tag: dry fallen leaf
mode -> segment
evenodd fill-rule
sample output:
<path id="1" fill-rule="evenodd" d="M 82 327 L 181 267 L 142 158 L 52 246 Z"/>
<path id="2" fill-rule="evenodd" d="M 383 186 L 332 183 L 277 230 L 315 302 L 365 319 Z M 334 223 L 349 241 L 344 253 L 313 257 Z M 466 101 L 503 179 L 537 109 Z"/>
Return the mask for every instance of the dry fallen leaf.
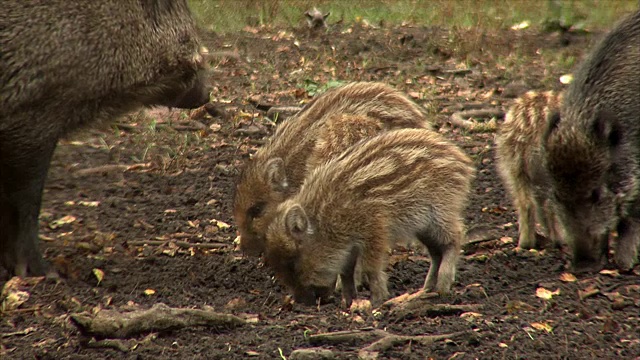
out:
<path id="1" fill-rule="evenodd" d="M 543 322 L 542 323 L 538 322 L 533 322 L 535 323 L 531 323 L 530 325 L 537 330 L 542 331 L 547 331 L 545 332 L 551 333 L 553 329 L 553 328 L 550 324 Z"/>
<path id="2" fill-rule="evenodd" d="M 465 312 L 460 315 L 461 318 L 473 318 L 480 317 L 484 316 L 480 313 L 472 312 Z"/>
<path id="3" fill-rule="evenodd" d="M 226 223 L 219 220 L 213 219 L 211 219 L 210 222 L 211 224 L 215 224 L 219 229 L 226 229 L 230 227 L 230 225 Z"/>
<path id="4" fill-rule="evenodd" d="M 20 291 L 14 290 L 9 292 L 3 300 L 1 306 L 1 310 L 2 312 L 16 309 L 25 302 L 29 299 L 30 295 L 27 291 Z"/>
<path id="5" fill-rule="evenodd" d="M 559 278 L 560 278 L 561 281 L 566 282 L 573 282 L 577 281 L 577 279 L 574 274 L 568 273 L 562 273 Z"/>
<path id="6" fill-rule="evenodd" d="M 354 299 L 352 303 L 350 309 L 351 313 L 356 313 L 354 312 L 363 313 L 370 313 L 372 308 L 371 302 L 369 300 L 365 299 Z"/>
<path id="7" fill-rule="evenodd" d="M 527 303 L 517 300 L 512 300 L 514 301 L 510 301 L 506 304 L 507 312 L 509 313 L 513 313 L 521 310 L 524 311 L 533 311 L 537 309 L 533 306 Z"/>
<path id="8" fill-rule="evenodd" d="M 74 222 L 76 219 L 76 217 L 72 215 L 68 215 L 53 221 L 49 223 L 49 227 L 52 229 L 56 229 L 64 225 Z"/>
<path id="9" fill-rule="evenodd" d="M 151 289 L 147 289 L 143 292 L 146 296 L 150 296 L 155 294 L 156 292 L 155 290 Z"/>
<path id="10" fill-rule="evenodd" d="M 104 277 L 104 271 L 98 268 L 94 268 L 92 271 L 94 275 L 97 279 L 98 281 L 97 285 L 99 285 L 102 281 Z"/>
<path id="11" fill-rule="evenodd" d="M 522 22 L 514 25 L 510 28 L 513 30 L 522 30 L 527 28 L 530 26 L 530 22 L 527 20 L 526 20 Z"/>
<path id="12" fill-rule="evenodd" d="M 582 290 L 578 290 L 578 295 L 581 301 L 589 297 L 596 295 L 600 293 L 600 291 L 595 285 L 591 285 L 586 288 L 587 289 Z"/>
<path id="13" fill-rule="evenodd" d="M 536 289 L 536 296 L 543 299 L 548 300 L 550 300 L 553 296 L 561 294 L 560 293 L 560 289 L 556 289 L 555 291 L 551 292 L 551 291 L 541 287 Z"/>
<path id="14" fill-rule="evenodd" d="M 100 202 L 98 201 L 79 201 L 78 204 L 83 206 L 90 207 L 95 207 L 99 206 Z"/>
<path id="15" fill-rule="evenodd" d="M 513 238 L 511 237 L 501 237 L 500 240 L 503 244 L 508 244 L 513 243 Z"/>
<path id="16" fill-rule="evenodd" d="M 247 303 L 245 299 L 241 298 L 237 297 L 239 298 L 234 298 L 230 300 L 226 305 L 225 303 L 225 308 L 229 310 L 236 310 L 247 306 Z"/>
<path id="17" fill-rule="evenodd" d="M 607 275 L 613 277 L 619 277 L 620 275 L 618 270 L 616 269 L 608 270 L 610 269 L 604 269 L 599 272 L 599 273 L 603 275 Z"/>

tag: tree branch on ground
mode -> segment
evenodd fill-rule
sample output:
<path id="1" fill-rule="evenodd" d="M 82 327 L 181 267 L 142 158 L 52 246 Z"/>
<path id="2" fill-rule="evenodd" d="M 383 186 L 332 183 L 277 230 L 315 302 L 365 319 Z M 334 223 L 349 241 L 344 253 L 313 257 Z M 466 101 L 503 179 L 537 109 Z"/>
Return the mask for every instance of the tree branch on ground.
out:
<path id="1" fill-rule="evenodd" d="M 71 314 L 71 320 L 83 334 L 103 338 L 129 338 L 143 333 L 168 331 L 197 326 L 203 326 L 219 328 L 231 328 L 245 325 L 247 321 L 237 316 L 204 310 L 184 308 L 172 308 L 162 303 L 157 303 L 151 309 L 122 313 L 112 310 L 102 310 L 95 315 L 81 314 Z"/>
<path id="2" fill-rule="evenodd" d="M 404 319 L 425 316 L 433 317 L 436 316 L 444 316 L 466 312 L 477 312 L 482 309 L 482 305 L 476 304 L 457 305 L 449 304 L 435 304 L 431 303 L 433 298 L 440 297 L 437 293 L 421 291 L 411 294 L 404 294 L 387 301 L 380 306 L 379 310 L 389 310 L 388 317 L 396 321 L 399 321 Z"/>

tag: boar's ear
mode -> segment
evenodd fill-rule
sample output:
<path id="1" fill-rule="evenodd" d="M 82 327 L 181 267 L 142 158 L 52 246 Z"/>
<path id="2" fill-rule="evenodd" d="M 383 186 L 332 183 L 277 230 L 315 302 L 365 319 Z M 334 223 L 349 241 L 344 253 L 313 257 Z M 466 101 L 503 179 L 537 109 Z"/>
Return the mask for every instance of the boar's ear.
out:
<path id="1" fill-rule="evenodd" d="M 291 237 L 295 239 L 299 246 L 304 237 L 304 234 L 308 231 L 309 223 L 308 218 L 303 208 L 299 204 L 295 204 L 290 208 L 288 210 L 285 217 L 285 223 L 287 231 Z"/>
<path id="2" fill-rule="evenodd" d="M 606 110 L 601 110 L 597 112 L 594 120 L 592 129 L 594 137 L 601 143 L 612 147 L 616 147 L 621 142 L 622 132 L 616 116 L 613 112 Z"/>
<path id="3" fill-rule="evenodd" d="M 545 144 L 552 132 L 554 132 L 557 128 L 560 122 L 561 118 L 559 111 L 553 111 L 547 118 L 547 123 L 546 128 L 543 139 Z"/>
<path id="4" fill-rule="evenodd" d="M 266 167 L 266 180 L 269 185 L 274 191 L 283 192 L 288 188 L 288 183 L 285 172 L 284 163 L 283 158 L 273 158 L 268 161 Z"/>

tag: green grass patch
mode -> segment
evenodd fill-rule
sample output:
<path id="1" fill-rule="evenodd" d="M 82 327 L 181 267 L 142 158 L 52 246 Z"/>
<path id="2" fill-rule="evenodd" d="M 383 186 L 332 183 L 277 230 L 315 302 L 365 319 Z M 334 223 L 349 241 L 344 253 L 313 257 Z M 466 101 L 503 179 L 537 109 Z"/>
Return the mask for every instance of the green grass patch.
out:
<path id="1" fill-rule="evenodd" d="M 312 2 L 305 0 L 189 0 L 190 5 L 200 25 L 211 30 L 222 33 L 235 32 L 247 26 L 266 25 L 276 27 L 287 27 L 304 25 L 303 13 L 312 6 L 316 6 L 323 12 L 330 11 L 329 24 L 341 20 L 347 24 L 365 21 L 373 25 L 395 26 L 404 23 L 422 26 L 435 26 L 492 29 L 506 28 L 528 20 L 534 27 L 549 21 L 558 21 L 563 24 L 572 25 L 591 30 L 608 28 L 623 15 L 638 8 L 638 0 L 389 0 L 320 0 Z"/>

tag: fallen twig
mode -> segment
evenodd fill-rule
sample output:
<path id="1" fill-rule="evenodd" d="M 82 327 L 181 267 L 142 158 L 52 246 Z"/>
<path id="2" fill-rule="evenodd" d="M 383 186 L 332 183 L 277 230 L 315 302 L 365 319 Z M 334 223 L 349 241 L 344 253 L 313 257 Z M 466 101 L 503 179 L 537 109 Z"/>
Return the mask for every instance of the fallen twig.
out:
<path id="1" fill-rule="evenodd" d="M 184 241 L 166 240 L 143 240 L 141 241 L 127 241 L 127 244 L 131 246 L 146 246 L 144 245 L 153 246 L 160 246 L 165 244 L 172 243 L 179 247 L 184 248 L 193 248 L 212 249 L 216 249 L 231 246 L 231 244 L 225 243 L 192 243 Z"/>
<path id="2" fill-rule="evenodd" d="M 29 327 L 23 330 L 13 332 L 5 333 L 0 334 L 0 338 L 4 338 L 14 336 L 23 336 L 35 331 L 37 329 L 34 327 Z"/>
<path id="3" fill-rule="evenodd" d="M 430 301 L 440 295 L 436 293 L 421 291 L 413 294 L 404 294 L 393 299 L 387 301 L 379 308 L 382 310 L 389 309 L 389 318 L 394 318 L 396 321 L 411 318 L 423 316 L 443 316 L 465 312 L 477 312 L 482 309 L 482 305 L 476 304 L 461 305 L 443 304 L 434 304 Z"/>
<path id="4" fill-rule="evenodd" d="M 110 310 L 103 310 L 95 315 L 79 314 L 71 314 L 72 321 L 84 334 L 101 338 L 128 338 L 143 333 L 167 331 L 196 326 L 207 326 L 219 328 L 230 328 L 245 325 L 247 321 L 237 316 L 204 310 L 183 308 L 172 308 L 162 303 L 158 303 L 150 309 L 123 313 Z"/>
<path id="5" fill-rule="evenodd" d="M 172 125 L 173 129 L 177 131 L 207 131 L 209 130 L 207 126 L 201 122 L 199 121 L 194 120 L 190 120 L 181 123 L 175 124 Z"/>
<path id="6" fill-rule="evenodd" d="M 578 289 L 578 293 L 580 300 L 584 300 L 587 298 L 600 294 L 600 290 L 597 288 L 593 288 L 591 289 L 587 289 L 583 291 L 579 290 Z"/>
<path id="7" fill-rule="evenodd" d="M 8 314 L 12 314 L 27 313 L 34 312 L 40 310 L 40 307 L 38 306 L 34 306 L 36 307 L 27 308 L 23 308 L 8 310 L 4 310 L 3 313 Z"/>
<path id="8" fill-rule="evenodd" d="M 98 173 L 122 173 L 130 169 L 130 165 L 116 164 L 112 164 L 110 165 L 105 165 L 96 167 L 77 170 L 74 174 L 76 176 L 83 176 L 92 175 Z"/>
<path id="9" fill-rule="evenodd" d="M 314 348 L 309 348 L 307 349 L 299 349 L 293 350 L 288 358 L 291 360 L 316 359 L 334 359 L 335 357 L 334 352 L 328 349 Z"/>
<path id="10" fill-rule="evenodd" d="M 121 351 L 122 352 L 130 352 L 130 347 L 124 341 L 120 340 L 111 339 L 99 340 L 99 341 L 92 338 L 86 345 L 91 348 L 109 348 Z"/>
<path id="11" fill-rule="evenodd" d="M 342 331 L 336 332 L 316 334 L 309 337 L 309 341 L 313 346 L 324 344 L 341 344 L 356 345 L 371 342 L 370 344 L 359 351 L 359 358 L 373 358 L 377 357 L 373 353 L 387 350 L 396 345 L 411 342 L 415 342 L 424 345 L 432 344 L 437 341 L 458 337 L 468 332 L 459 332 L 447 334 L 406 336 L 393 334 L 383 330 L 371 328 L 366 329 Z"/>
<path id="12" fill-rule="evenodd" d="M 373 328 L 365 328 L 358 330 L 350 330 L 317 334 L 309 336 L 309 341 L 313 346 L 322 345 L 346 344 L 357 345 L 363 342 L 371 342 L 386 336 L 388 333 L 382 330 Z"/>

